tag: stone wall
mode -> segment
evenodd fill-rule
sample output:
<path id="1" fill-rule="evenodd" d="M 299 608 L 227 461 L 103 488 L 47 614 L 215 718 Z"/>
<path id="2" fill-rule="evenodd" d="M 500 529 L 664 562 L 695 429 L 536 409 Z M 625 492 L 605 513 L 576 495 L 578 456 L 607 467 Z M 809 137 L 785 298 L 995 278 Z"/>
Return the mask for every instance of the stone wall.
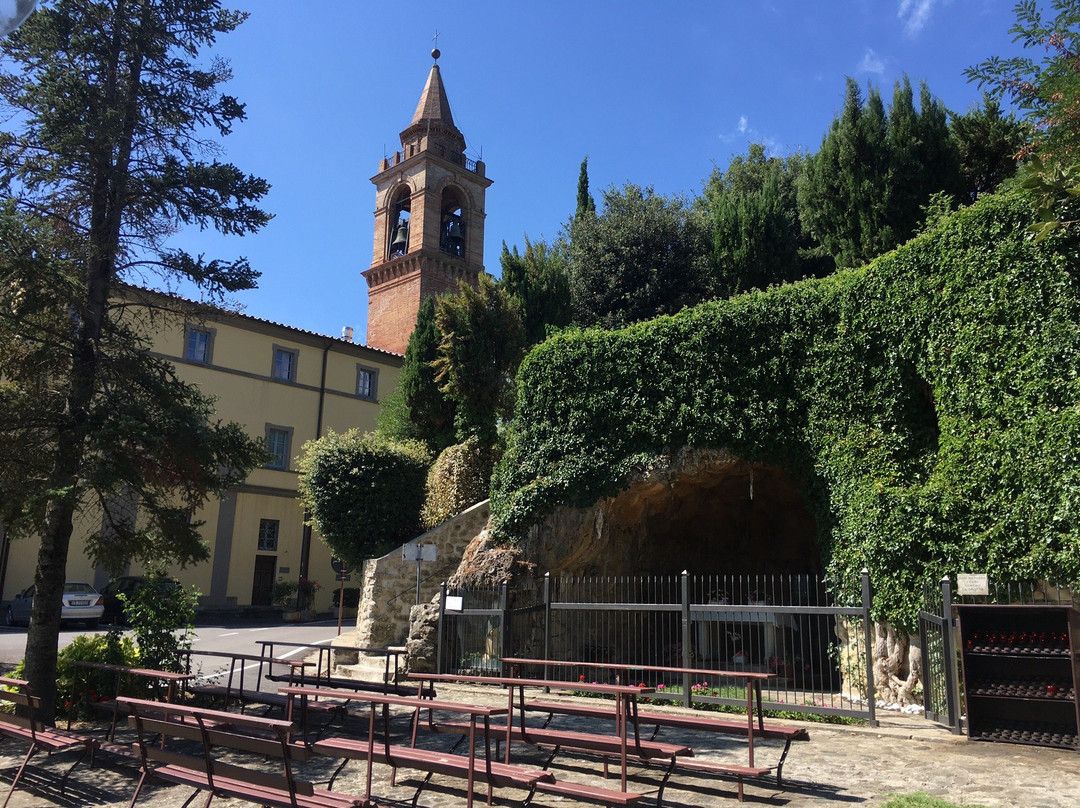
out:
<path id="1" fill-rule="evenodd" d="M 400 548 L 382 557 L 365 561 L 361 577 L 361 597 L 355 635 L 343 634 L 340 640 L 341 644 L 363 647 L 379 647 L 404 645 L 408 634 L 410 610 L 416 601 L 417 563 L 403 561 Z M 489 504 L 486 499 L 413 540 L 416 544 L 437 546 L 437 561 L 421 563 L 420 603 L 428 602 L 438 594 L 440 585 L 457 569 L 467 544 L 486 527 L 490 513 Z"/>

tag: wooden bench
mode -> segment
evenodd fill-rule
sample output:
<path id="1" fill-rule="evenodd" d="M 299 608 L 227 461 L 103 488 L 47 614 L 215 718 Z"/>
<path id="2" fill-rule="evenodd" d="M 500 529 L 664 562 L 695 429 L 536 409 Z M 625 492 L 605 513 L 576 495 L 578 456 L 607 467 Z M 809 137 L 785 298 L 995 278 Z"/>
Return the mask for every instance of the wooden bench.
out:
<path id="1" fill-rule="evenodd" d="M 208 792 L 213 796 L 232 797 L 265 806 L 285 808 L 361 808 L 371 805 L 367 800 L 315 787 L 314 783 L 296 776 L 293 765 L 310 757 L 308 747 L 291 742 L 292 725 L 289 721 L 120 697 L 119 701 L 129 712 L 129 720 L 137 730 L 141 773 L 130 805 L 134 806 L 147 780 L 154 778 Z M 244 765 L 243 755 L 257 756 L 257 761 Z M 237 755 L 236 762 L 227 762 L 223 757 Z"/>
<path id="2" fill-rule="evenodd" d="M 135 680 L 142 680 L 159 695 L 164 695 L 164 701 L 173 702 L 177 687 L 191 679 L 192 675 L 123 665 L 77 660 L 72 665 L 84 675 L 73 675 L 72 704 L 80 703 L 89 708 L 107 713 L 111 722 L 106 744 L 102 745 L 107 751 L 127 757 L 133 754 L 130 747 L 113 745 L 116 727 L 122 714 L 115 696 L 124 695 L 136 695 L 130 692 L 124 693 L 123 684 L 132 685 Z M 113 678 L 112 697 L 97 701 L 89 700 L 90 678 L 94 672 Z M 67 728 L 70 731 L 74 710 L 69 710 Z"/>
<path id="3" fill-rule="evenodd" d="M 276 648 L 308 649 L 317 655 L 314 674 L 305 678 L 304 686 L 365 691 L 404 696 L 414 695 L 416 688 L 399 684 L 399 657 L 404 651 L 383 647 L 379 648 L 352 646 L 320 645 L 309 645 L 300 643 L 265 640 L 259 642 L 263 656 L 273 657 Z M 383 682 L 377 682 L 333 675 L 333 661 L 335 653 L 354 653 L 384 657 Z M 286 681 L 278 674 L 268 673 L 266 678 L 280 682 Z M 295 686 L 295 681 L 287 683 Z"/>
<path id="4" fill-rule="evenodd" d="M 656 737 L 662 726 L 738 735 L 747 738 L 747 765 L 701 758 L 697 756 L 680 758 L 678 768 L 735 776 L 737 783 L 739 801 L 744 799 L 744 778 L 762 776 L 775 769 L 778 785 L 782 784 L 782 768 L 793 740 L 810 740 L 806 729 L 782 725 L 765 725 L 762 707 L 761 682 L 774 676 L 768 673 L 659 666 L 644 666 L 559 660 L 544 660 L 504 657 L 501 661 L 517 675 L 524 667 L 560 667 L 615 670 L 617 681 L 629 678 L 630 671 L 644 671 L 682 676 L 710 676 L 744 680 L 746 687 L 746 718 L 741 720 L 702 715 L 692 716 L 656 711 L 638 712 L 628 720 L 634 721 L 635 731 L 641 724 L 654 726 L 652 738 Z M 555 712 L 599 718 L 611 718 L 610 712 L 601 707 L 553 702 L 532 701 L 524 708 L 543 710 L 551 714 Z M 755 738 L 780 739 L 786 741 L 776 766 L 763 767 L 755 763 Z M 584 688 L 584 684 L 561 682 L 562 687 Z"/>
<path id="5" fill-rule="evenodd" d="M 510 761 L 510 744 L 521 743 L 552 750 L 544 766 L 545 770 L 561 751 L 598 756 L 604 761 L 604 775 L 608 775 L 608 762 L 618 758 L 620 765 L 620 791 L 557 780 L 555 785 L 539 784 L 536 789 L 609 804 L 632 804 L 643 796 L 627 790 L 627 760 L 634 759 L 647 764 L 666 763 L 666 769 L 658 786 L 657 805 L 661 803 L 664 789 L 678 758 L 693 754 L 688 746 L 643 740 L 637 735 L 636 726 L 626 718 L 636 713 L 636 696 L 642 692 L 652 692 L 652 688 L 630 685 L 582 684 L 583 689 L 615 698 L 615 704 L 608 711 L 608 717 L 616 720 L 616 734 L 556 730 L 526 726 L 524 687 L 547 688 L 566 684 L 542 680 L 528 680 L 517 677 L 466 676 L 449 674 L 410 674 L 409 678 L 420 683 L 446 681 L 504 686 L 508 689 L 508 723 L 491 727 L 496 736 L 506 742 L 506 762 Z M 431 724 L 434 731 L 462 733 L 465 729 L 461 722 L 444 721 Z M 516 725 L 512 717 L 516 709 L 521 716 Z M 627 729 L 631 726 L 635 726 L 634 737 L 629 737 Z"/>
<path id="6" fill-rule="evenodd" d="M 282 692 L 287 694 L 294 705 L 289 710 L 306 710 L 311 700 L 335 699 L 346 702 L 363 701 L 370 705 L 367 739 L 331 738 L 320 740 L 311 745 L 312 752 L 343 759 L 330 780 L 330 786 L 351 759 L 367 761 L 365 798 L 371 799 L 372 770 L 375 763 L 392 767 L 391 784 L 395 784 L 397 768 L 413 768 L 427 773 L 413 801 L 414 806 L 433 773 L 467 780 L 467 805 L 472 806 L 475 782 L 484 782 L 488 787 L 487 802 L 491 805 L 493 789 L 497 787 L 516 787 L 529 791 L 527 802 L 540 782 L 555 780 L 553 776 L 544 770 L 493 761 L 490 752 L 490 717 L 506 714 L 505 708 L 497 708 L 390 695 L 318 688 L 284 687 Z M 419 715 L 422 710 L 448 711 L 469 716 L 465 726 L 469 740 L 467 756 L 416 748 Z M 390 743 L 390 706 L 405 707 L 413 712 L 412 744 L 408 746 Z M 381 711 L 382 741 L 376 738 L 375 727 L 379 720 Z M 477 760 L 476 750 L 481 741 L 485 752 L 483 759 Z"/>
<path id="7" fill-rule="evenodd" d="M 183 652 L 186 659 L 185 667 L 190 677 L 197 680 L 186 687 L 189 692 L 220 699 L 226 710 L 235 702 L 240 705 L 241 713 L 249 704 L 257 704 L 285 711 L 288 699 L 276 692 L 261 689 L 261 684 L 264 678 L 264 670 L 272 669 L 276 666 L 284 669 L 282 681 L 298 686 L 306 683 L 306 670 L 313 664 L 302 660 L 282 659 L 252 654 L 190 649 Z M 193 674 L 192 669 L 194 657 L 229 660 L 227 664 L 210 673 Z M 225 684 L 212 684 L 208 680 L 217 677 L 225 677 Z M 252 670 L 256 672 L 250 676 L 245 675 Z M 253 679 L 255 686 L 249 686 Z M 265 678 L 272 678 L 267 674 Z"/>
<path id="8" fill-rule="evenodd" d="M 0 677 L 0 708 L 0 737 L 29 743 L 29 749 L 15 775 L 2 807 L 6 808 L 32 756 L 41 751 L 51 754 L 74 752 L 82 753 L 64 773 L 60 782 L 60 789 L 63 793 L 69 774 L 78 764 L 94 751 L 98 744 L 95 740 L 64 729 L 44 725 L 34 716 L 40 708 L 40 698 L 32 694 L 28 681 L 16 679 Z"/>
<path id="9" fill-rule="evenodd" d="M 655 739 L 661 728 L 668 727 L 714 733 L 746 736 L 750 730 L 746 721 L 720 718 L 712 715 L 693 715 L 639 710 L 637 717 L 638 724 L 655 727 L 651 739 Z M 782 768 L 792 741 L 809 741 L 809 734 L 806 728 L 769 723 L 761 727 L 753 726 L 753 736 L 764 739 L 785 740 L 785 745 L 775 767 L 753 767 L 756 774 L 766 774 L 775 768 L 778 784 L 782 784 Z M 601 719 L 611 718 L 611 711 L 599 706 L 561 702 L 530 701 L 526 703 L 526 710 L 558 714 L 571 715 Z M 693 768 L 703 760 L 680 761 L 680 767 Z"/>

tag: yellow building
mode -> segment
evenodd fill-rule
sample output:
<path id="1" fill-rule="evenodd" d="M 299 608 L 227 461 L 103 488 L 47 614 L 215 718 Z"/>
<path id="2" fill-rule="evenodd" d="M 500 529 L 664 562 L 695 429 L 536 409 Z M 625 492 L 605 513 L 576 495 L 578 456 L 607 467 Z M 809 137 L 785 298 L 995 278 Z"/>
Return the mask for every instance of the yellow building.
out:
<path id="1" fill-rule="evenodd" d="M 154 317 L 151 337 L 154 351 L 174 364 L 180 377 L 215 398 L 218 418 L 243 424 L 250 435 L 265 439 L 274 460 L 250 474 L 244 484 L 196 514 L 211 552 L 210 561 L 172 574 L 185 584 L 194 584 L 203 594 L 202 607 L 270 606 L 272 585 L 279 581 L 297 581 L 304 574 L 303 563 L 308 554 L 307 578 L 321 583 L 314 606 L 321 611 L 329 608 L 335 586 L 329 551 L 317 535 L 304 528 L 304 513 L 298 499 L 296 461 L 304 443 L 330 431 L 375 430 L 380 399 L 397 387 L 403 358 L 399 355 L 353 343 L 348 328 L 340 339 L 237 313 L 132 288 L 127 296 L 137 303 L 186 310 L 189 316 L 171 315 Z M 82 539 L 100 524 L 100 513 L 87 508 L 76 525 L 67 564 L 67 580 L 85 580 L 101 588 L 109 577 L 87 559 Z M 11 541 L 2 574 L 4 600 L 33 582 L 37 550 L 35 540 Z"/>

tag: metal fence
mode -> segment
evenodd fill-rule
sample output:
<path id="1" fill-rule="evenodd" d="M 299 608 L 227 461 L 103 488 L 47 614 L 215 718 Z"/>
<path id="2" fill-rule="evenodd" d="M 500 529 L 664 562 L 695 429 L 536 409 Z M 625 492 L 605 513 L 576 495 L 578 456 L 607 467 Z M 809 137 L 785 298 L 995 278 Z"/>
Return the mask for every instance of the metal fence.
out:
<path id="1" fill-rule="evenodd" d="M 500 670 L 503 656 L 577 661 L 582 667 L 558 667 L 542 672 L 548 677 L 593 681 L 613 680 L 619 669 L 635 665 L 774 673 L 762 693 L 766 708 L 859 717 L 875 722 L 871 664 L 872 625 L 869 612 L 871 595 L 868 575 L 863 575 L 861 603 L 842 607 L 834 602 L 823 580 L 816 576 L 691 576 L 685 573 L 677 576 L 633 577 L 544 578 L 542 587 L 534 591 L 501 589 L 442 591 L 438 669 L 450 673 L 487 673 Z M 689 706 L 693 702 L 745 706 L 743 688 L 720 676 L 641 673 L 642 679 L 670 699 Z"/>

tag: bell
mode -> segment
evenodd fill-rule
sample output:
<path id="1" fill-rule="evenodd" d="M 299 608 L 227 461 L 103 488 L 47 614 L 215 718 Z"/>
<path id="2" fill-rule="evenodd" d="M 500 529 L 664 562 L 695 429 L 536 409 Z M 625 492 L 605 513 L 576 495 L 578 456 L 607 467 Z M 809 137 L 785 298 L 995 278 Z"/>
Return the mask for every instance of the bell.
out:
<path id="1" fill-rule="evenodd" d="M 463 242 L 463 237 L 461 224 L 456 221 L 451 221 L 448 228 L 448 240 L 451 246 L 460 247 Z"/>
<path id="2" fill-rule="evenodd" d="M 403 222 L 396 227 L 391 245 L 391 252 L 404 254 L 407 250 L 408 244 L 408 224 Z"/>

